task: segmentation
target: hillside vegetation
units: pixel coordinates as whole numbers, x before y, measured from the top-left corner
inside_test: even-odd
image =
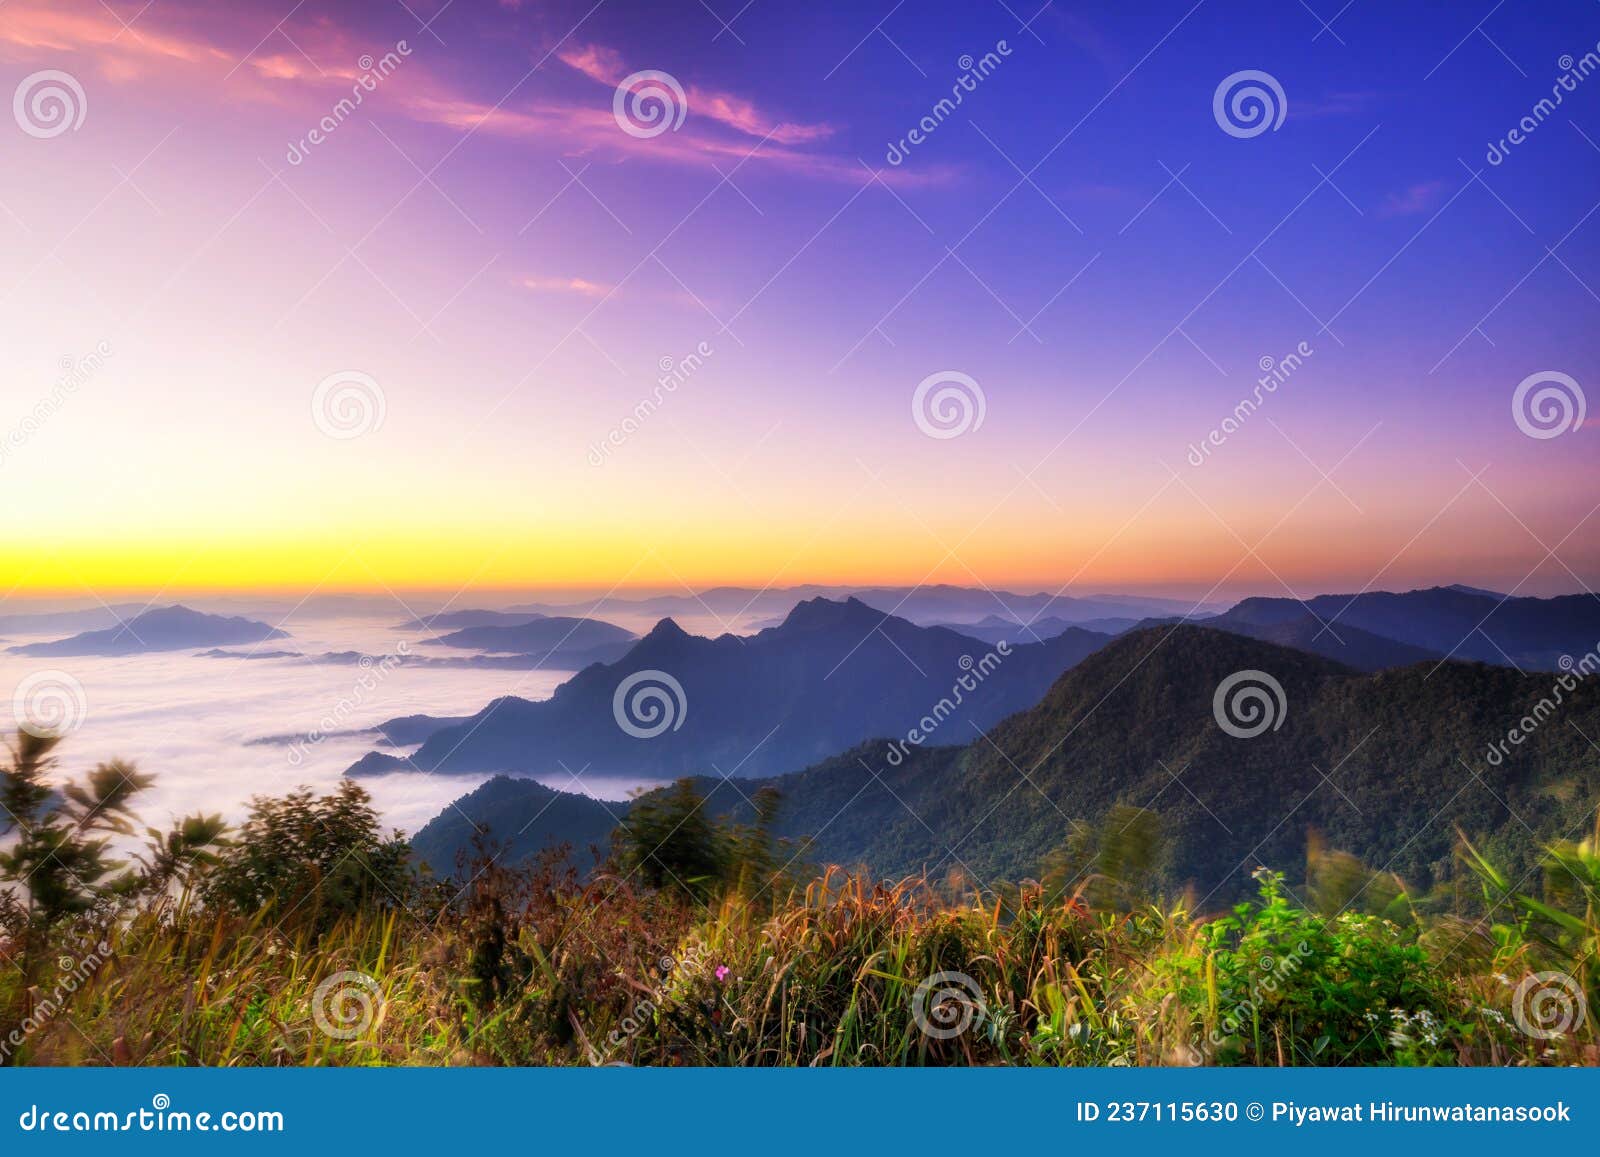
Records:
[[[750,822],[750,796],[763,785],[783,795],[772,830],[805,843],[810,862],[868,867],[878,878],[962,871],[977,879],[1021,879],[1036,871],[1076,824],[1100,825],[1119,806],[1155,810],[1162,816],[1165,852],[1154,881],[1171,895],[1188,888],[1209,904],[1227,904],[1254,894],[1251,871],[1262,863],[1282,866],[1297,883],[1313,828],[1330,844],[1404,877],[1419,891],[1454,887],[1456,831],[1466,832],[1517,877],[1536,869],[1547,843],[1571,835],[1585,802],[1600,796],[1600,679],[1570,677],[1555,706],[1555,677],[1472,663],[1421,664],[1367,675],[1304,652],[1207,628],[1169,625],[1124,635],[1063,674],[1034,705],[983,730],[946,724],[934,741],[958,746],[917,746],[892,759],[890,738],[863,744],[799,773],[750,781],[707,776],[696,781],[711,813]],[[628,822],[622,806],[569,797],[561,805],[582,818],[566,835],[550,825],[548,790],[524,781],[504,781],[458,802],[417,836],[435,869],[447,873],[469,841],[468,816],[525,856],[562,839],[586,850],[596,828]],[[1284,690],[1276,729],[1239,739],[1219,726],[1213,693],[1231,674],[1251,670],[1269,674]],[[1527,733],[1515,745],[1506,741],[1512,727]]]
[[[404,840],[384,835],[361,787],[256,800],[247,823],[231,833],[216,817],[193,816],[148,837],[137,859],[117,860],[112,841],[133,834],[136,799],[152,779],[127,763],[103,764],[75,780],[58,774],[55,740],[19,735],[0,781],[9,838],[0,861],[0,1060],[24,1064],[341,1065],[609,1064],[807,1065],[1120,1064],[1600,1064],[1600,1044],[1586,1008],[1600,996],[1600,834],[1586,800],[1568,806],[1577,839],[1551,842],[1532,874],[1515,876],[1459,835],[1450,895],[1414,896],[1401,878],[1316,844],[1305,863],[1257,867],[1251,897],[1226,907],[1162,888],[1166,818],[1156,810],[1114,808],[1101,823],[1058,828],[1059,843],[1029,878],[983,885],[959,872],[893,881],[827,868],[811,873],[804,850],[775,836],[776,790],[756,788],[748,824],[716,823],[690,780],[635,803],[627,826],[594,872],[580,876],[558,848],[539,862],[509,868],[485,845],[460,886],[413,872]]]

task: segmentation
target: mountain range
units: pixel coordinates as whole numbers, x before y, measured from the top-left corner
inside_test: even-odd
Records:
[[[406,766],[432,771],[580,772],[585,768],[652,779],[710,772],[753,777],[802,767],[876,735],[905,734],[928,718],[944,742],[966,742],[980,729],[1036,701],[1059,674],[1105,644],[1110,637],[1073,628],[1052,639],[984,653],[982,643],[945,628],[922,628],[851,599],[840,603],[819,598],[797,604],[782,625],[747,637],[724,635],[714,639],[689,635],[669,619],[663,620],[618,661],[583,669],[543,702],[507,697],[490,704],[465,724],[441,727],[406,761],[372,752],[349,770],[365,775]]]
[[[1224,617],[1235,623],[1272,627],[1311,616],[1341,635],[1348,626],[1425,650],[1439,656],[1543,670],[1556,670],[1564,656],[1575,660],[1600,645],[1600,596],[1588,593],[1543,599],[1505,596],[1458,586],[1433,588],[1402,593],[1368,592],[1352,595],[1321,595],[1302,601],[1280,598],[1248,598],[1233,606]]]
[[[475,649],[483,652],[554,657],[558,655],[580,655],[582,661],[572,664],[575,670],[594,662],[604,662],[621,657],[638,638],[634,633],[609,623],[590,618],[538,616],[521,622],[505,623],[480,623],[464,626],[424,641],[444,646]]]
[[[33,656],[121,656],[145,653],[258,643],[288,637],[288,633],[263,623],[240,617],[227,617],[202,613],[180,605],[143,611],[115,627],[85,632],[60,640],[19,645],[11,648],[12,652]]]
[[[782,616],[799,602],[821,598],[836,602],[854,598],[877,610],[920,623],[974,621],[998,612],[1023,621],[1049,613],[1074,623],[1096,618],[1121,617],[1134,621],[1151,616],[1183,614],[1205,609],[1185,600],[1127,595],[1095,595],[1076,597],[1042,592],[1027,594],[936,584],[921,587],[873,588],[810,585],[787,588],[714,587],[697,593],[632,599],[613,596],[594,601],[561,604],[529,603],[506,607],[506,611],[551,614],[603,614],[624,612],[664,616],[710,613],[730,617],[743,615]]]
[[[1080,822],[1099,824],[1120,804],[1156,812],[1169,848],[1160,875],[1169,888],[1187,887],[1213,907],[1250,889],[1249,871],[1262,864],[1295,872],[1305,857],[1308,830],[1423,888],[1446,875],[1459,828],[1518,871],[1533,869],[1539,843],[1583,827],[1600,783],[1600,681],[1572,679],[1553,708],[1553,678],[1484,664],[1453,661],[1364,673],[1305,652],[1221,630],[1177,623],[1129,632],[1072,667],[1035,702],[960,745],[912,747],[896,762],[890,736],[859,744],[796,773],[753,780],[700,779],[709,812],[749,820],[749,796],[769,782],[783,795],[775,831],[806,843],[808,863],[865,864],[882,875],[961,869],[987,881],[1034,876]],[[573,825],[569,836],[537,824],[518,835],[519,826],[549,803],[549,789],[521,780],[497,780],[463,799],[417,834],[419,855],[451,859],[474,824],[486,826],[518,856],[563,839],[585,846],[625,805],[560,800]],[[1263,698],[1272,715],[1257,735],[1238,737],[1240,718],[1217,706],[1218,687],[1241,672],[1264,673],[1283,691]]]

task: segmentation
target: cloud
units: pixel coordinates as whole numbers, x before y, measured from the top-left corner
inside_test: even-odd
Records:
[[[599,83],[613,86],[620,82],[627,74],[620,55],[614,50],[598,45],[568,46],[557,53],[557,59]]]
[[[782,144],[798,144],[824,139],[834,133],[834,127],[825,123],[806,124],[775,120],[761,112],[752,101],[726,92],[691,86],[686,90],[687,102],[691,115],[705,117],[752,137],[770,139]],[[609,47],[591,44],[572,46],[556,54],[562,62],[598,83],[614,88],[630,75],[621,55]]]
[[[1390,194],[1380,203],[1377,212],[1380,217],[1410,216],[1430,211],[1437,205],[1445,189],[1442,181],[1428,181],[1414,184],[1399,192]]]
[[[324,114],[331,94],[345,93],[361,74],[360,59],[389,52],[396,44],[385,35],[366,35],[325,16],[292,18],[280,27],[207,6],[169,3],[151,7],[127,29],[108,8],[83,0],[7,0],[0,26],[0,57],[58,60],[70,52],[91,61],[68,68],[96,67],[107,81],[175,90],[181,100],[212,105],[243,101],[282,107],[313,119]],[[728,172],[736,165],[777,168],[800,176],[858,184],[868,179],[868,170],[854,158],[805,148],[835,134],[830,124],[794,122],[775,118],[745,97],[697,85],[686,90],[690,115],[680,128],[645,140],[627,134],[616,123],[610,97],[567,100],[549,94],[479,97],[464,82],[448,79],[419,54],[407,58],[402,79],[386,82],[381,98],[415,123],[544,144],[560,152],[618,162],[635,159]],[[558,58],[583,77],[612,88],[630,73],[619,52],[591,43],[562,49]],[[890,185],[912,186],[945,182],[955,171],[936,166],[922,170],[885,170],[879,178]]]
[[[601,299],[615,292],[616,287],[595,282],[580,278],[539,277],[530,275],[519,278],[516,283],[523,288],[538,292],[574,295],[591,299]]]

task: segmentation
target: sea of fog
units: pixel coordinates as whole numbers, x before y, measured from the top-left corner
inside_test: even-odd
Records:
[[[190,650],[121,657],[28,657],[11,653],[8,647],[55,637],[12,633],[0,644],[0,717],[11,727],[14,689],[37,672],[64,671],[81,684],[86,702],[81,724],[58,749],[61,775],[72,778],[97,762],[123,757],[157,779],[136,805],[140,824],[164,828],[174,815],[218,812],[237,822],[254,794],[280,794],[303,785],[324,792],[337,787],[344,769],[371,749],[401,755],[415,748],[377,748],[374,736],[331,736],[311,745],[303,741],[342,703],[349,709],[339,729],[358,730],[404,714],[471,715],[499,696],[546,699],[572,672],[480,670],[464,668],[309,663],[295,659],[201,657]],[[405,639],[415,655],[448,656],[474,653],[422,643],[425,633],[395,629],[405,614],[382,618],[297,618],[280,625],[291,637],[260,644],[258,651],[355,651],[382,658]],[[483,783],[488,775],[407,772],[361,779],[387,824],[412,833],[455,799]],[[540,778],[550,787],[617,801],[649,783],[596,769],[576,781],[565,775]],[[648,630],[651,622],[610,615],[607,620],[636,631]],[[297,744],[250,745],[252,738],[302,736]],[[719,632],[720,625],[683,620],[685,630]]]

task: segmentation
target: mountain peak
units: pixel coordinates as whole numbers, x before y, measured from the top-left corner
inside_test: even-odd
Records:
[[[688,637],[688,633],[670,617],[665,617],[658,621],[644,638],[650,641],[662,641],[683,639]]]
[[[780,629],[823,629],[859,623],[863,630],[870,630],[889,617],[883,612],[875,609],[853,596],[841,601],[819,596],[796,604],[784,620]]]

